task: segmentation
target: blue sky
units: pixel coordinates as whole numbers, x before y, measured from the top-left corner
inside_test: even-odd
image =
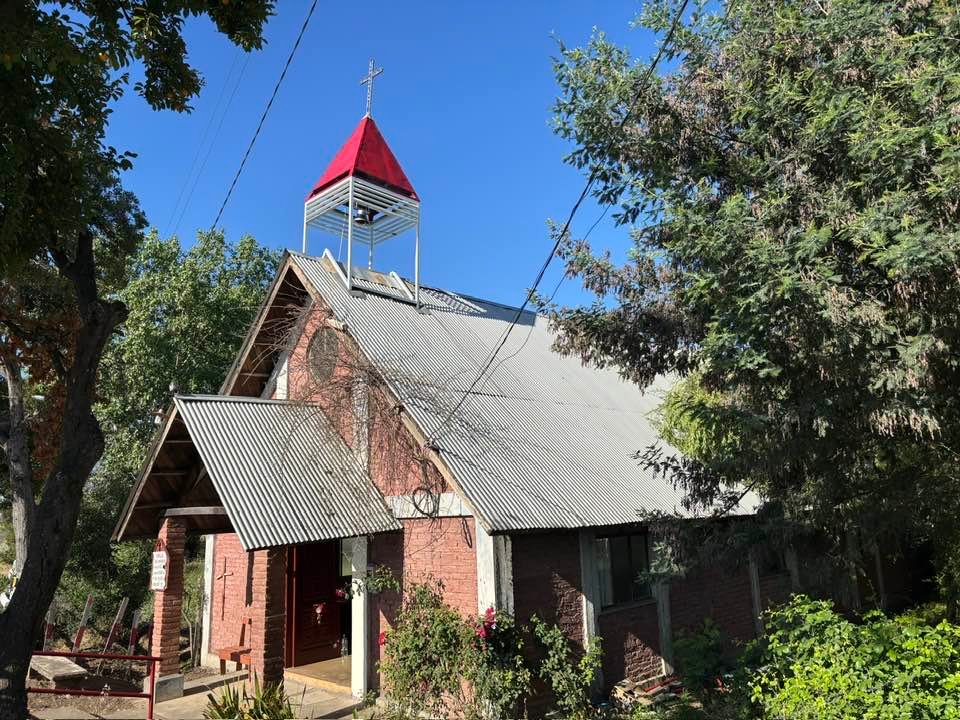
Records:
[[[220,224],[232,241],[248,233],[270,247],[300,249],[303,198],[363,114],[365,95],[359,84],[371,55],[385,71],[375,83],[374,117],[422,199],[423,244],[421,267],[423,282],[510,304],[518,304],[551,246],[545,220],[564,218],[586,180],[561,160],[569,148],[550,131],[550,107],[557,93],[550,62],[558,50],[552,34],[571,45],[584,44],[595,26],[645,60],[654,52],[652,35],[628,27],[639,8],[639,2],[569,2],[405,3],[393,2],[331,3],[320,0],[306,35]],[[210,227],[308,9],[310,0],[284,0],[266,28],[267,46],[249,57],[234,47],[204,19],[188,22],[186,33],[191,60],[207,81],[191,115],[152,111],[131,91],[116,106],[108,137],[110,145],[138,153],[134,169],[125,175],[124,184],[138,195],[150,221],[165,236],[175,232],[189,244],[198,228]],[[397,238],[377,249],[376,268],[412,275],[413,239]],[[626,231],[605,220],[590,237],[596,247],[611,248],[620,258],[627,244]],[[583,205],[573,229],[583,233],[600,214],[595,204]],[[338,240],[312,234],[310,252],[319,255],[328,244],[336,254]],[[570,302],[584,299],[575,282],[567,281],[557,298]],[[542,287],[552,290],[561,270],[558,262]]]

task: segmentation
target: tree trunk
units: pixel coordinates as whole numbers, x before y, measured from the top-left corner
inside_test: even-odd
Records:
[[[14,576],[20,577],[25,562],[28,548],[28,540],[32,533],[35,508],[32,465],[29,450],[29,438],[24,409],[24,391],[21,366],[11,348],[4,348],[0,354],[0,358],[7,387],[9,415],[9,427],[3,435],[3,449],[7,458],[9,482],[11,494],[12,521],[15,544]]]
[[[27,716],[25,685],[31,654],[41,635],[45,615],[53,598],[67,560],[80,509],[83,487],[103,451],[103,436],[92,410],[98,366],[106,342],[126,312],[122,303],[100,300],[97,293],[92,234],[86,233],[78,241],[75,260],[54,251],[55,260],[62,275],[71,281],[75,291],[80,322],[77,333],[73,362],[65,374],[65,399],[60,431],[60,442],[56,465],[45,480],[42,497],[34,512],[33,527],[26,543],[27,551],[22,573],[6,611],[0,617],[0,720],[21,720]],[[22,424],[19,432],[26,434],[27,428]]]

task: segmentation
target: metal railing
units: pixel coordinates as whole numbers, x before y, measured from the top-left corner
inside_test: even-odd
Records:
[[[147,720],[154,720],[154,703],[156,672],[156,667],[161,658],[152,656],[102,653],[59,651],[37,651],[32,655],[40,656],[114,660],[147,662],[149,666],[149,675],[148,692],[60,688],[46,688],[28,687],[27,691],[33,693],[84,696],[135,698],[147,698]]]

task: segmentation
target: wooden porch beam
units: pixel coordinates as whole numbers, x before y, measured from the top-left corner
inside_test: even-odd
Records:
[[[221,506],[196,506],[194,507],[173,507],[166,510],[163,514],[164,517],[215,516],[226,516],[225,508]]]

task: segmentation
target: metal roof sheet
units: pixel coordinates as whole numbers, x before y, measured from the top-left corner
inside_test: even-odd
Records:
[[[493,532],[628,524],[640,521],[649,512],[682,512],[683,493],[668,480],[655,476],[632,458],[633,453],[661,441],[650,419],[670,381],[663,378],[645,391],[621,379],[614,370],[593,368],[552,351],[553,336],[544,317],[525,312],[488,374],[447,425],[444,419],[471,383],[516,313],[515,308],[428,288],[420,288],[428,313],[421,313],[411,304],[377,294],[351,295],[328,261],[291,252],[292,260],[386,379],[423,432],[432,439],[470,505]]]
[[[341,437],[334,430],[318,407],[297,402],[233,397],[180,395],[175,398],[175,407],[181,415],[243,547],[248,550],[274,546],[356,536],[401,529],[384,500]]]

